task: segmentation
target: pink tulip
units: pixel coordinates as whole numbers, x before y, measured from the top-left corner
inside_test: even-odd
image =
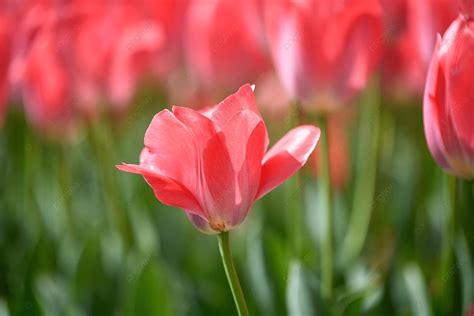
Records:
[[[160,60],[159,54],[163,46],[164,36],[161,24],[152,16],[147,14],[147,7],[141,7],[140,3],[104,4],[78,2],[76,6],[71,7],[73,11],[83,15],[79,25],[72,31],[72,40],[76,69],[78,97],[87,110],[94,109],[99,100],[104,97],[120,110],[129,103],[144,75],[152,75]],[[91,54],[93,46],[95,54]]]
[[[184,61],[183,42],[183,34],[186,22],[185,16],[190,0],[162,0],[158,1],[154,0],[140,0],[141,7],[140,10],[145,13],[159,24],[164,36],[163,40],[164,42],[158,54],[156,65],[153,65],[159,79],[166,82],[169,76],[177,70],[183,68]]]
[[[270,48],[275,66],[282,81],[292,97],[300,100],[311,109],[331,109],[340,104],[348,102],[355,94],[365,87],[370,75],[377,66],[381,49],[378,43],[382,35],[381,8],[377,0],[320,1],[314,0],[295,1],[291,0],[266,0],[265,15],[266,27]]]
[[[428,68],[435,42],[437,33],[443,33],[457,16],[458,8],[456,1],[450,0],[383,0],[382,5],[384,9],[385,30],[383,38],[384,52],[382,71],[384,86],[396,97],[400,99],[421,95],[424,87]]]
[[[50,131],[62,131],[74,122],[84,118],[95,118],[103,109],[99,107],[104,100],[113,106],[104,109],[109,112],[120,112],[128,105],[145,76],[154,74],[158,64],[164,38],[160,22],[138,3],[107,4],[94,1],[72,1],[65,3],[40,2],[19,8],[19,26],[15,36],[14,59],[10,68],[10,79],[23,98],[26,113],[28,117],[37,127]]]
[[[281,126],[283,122],[287,121],[289,115],[291,115],[292,102],[281,82],[278,77],[274,72],[269,72],[259,77],[259,79],[256,84],[259,88],[256,92],[256,97],[259,108],[264,117],[268,118],[271,122]]]
[[[14,38],[13,57],[9,73],[12,84],[22,97],[26,114],[29,120],[38,128],[49,132],[54,131],[63,133],[70,128],[73,111],[71,103],[73,97],[71,72],[65,63],[67,57],[60,48],[61,39],[65,36],[72,22],[69,18],[60,19],[52,6],[40,3],[23,8],[18,14],[20,18]]]
[[[474,93],[472,77],[474,70],[474,19],[461,14],[450,26],[443,37],[439,37],[433,55],[428,75],[424,96],[424,125],[428,146],[435,160],[448,172],[460,177],[469,178],[474,178]]]
[[[239,1],[235,0],[215,0],[207,1],[195,0],[190,2],[187,17],[187,25],[183,40],[188,65],[193,79],[200,83],[202,89],[210,93],[223,92],[228,93],[246,82],[254,82],[263,71],[269,68],[269,62],[263,48],[264,40],[263,27],[259,18],[256,0]]]
[[[184,209],[190,220],[200,231],[214,233],[231,230],[240,224],[245,218],[254,202],[286,180],[304,165],[317,143],[321,131],[313,126],[300,126],[291,131],[266,152],[269,141],[265,124],[257,111],[253,91],[247,83],[235,93],[204,113],[181,107],[173,107],[172,111],[164,110],[155,115],[145,134],[144,141],[145,147],[141,153],[139,165],[124,164],[116,168],[127,172],[141,174],[152,188],[157,199],[164,204]]]

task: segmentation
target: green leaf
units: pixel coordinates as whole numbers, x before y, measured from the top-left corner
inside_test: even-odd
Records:
[[[462,287],[462,299],[463,311],[467,309],[468,306],[471,302],[474,296],[473,288],[474,280],[472,266],[472,261],[470,255],[468,245],[465,236],[461,233],[456,240],[455,251],[456,256],[458,263],[461,283]]]
[[[141,316],[152,315],[175,315],[174,310],[175,310],[172,298],[172,292],[169,290],[170,288],[169,280],[166,278],[165,274],[157,260],[149,260],[142,270],[136,285],[136,289],[134,303],[133,315]]]
[[[411,263],[406,266],[403,270],[403,277],[405,284],[413,315],[423,316],[427,316],[432,315],[428,299],[425,282],[421,270],[417,264]]]
[[[308,286],[306,283],[307,278],[306,278],[304,270],[301,263],[295,260],[290,263],[287,285],[286,297],[287,305],[288,315],[295,316],[316,315],[314,307],[313,307],[311,294]]]
[[[268,275],[268,270],[266,266],[262,237],[261,233],[255,230],[255,224],[249,232],[247,240],[247,266],[249,267],[248,272],[250,275],[250,283],[261,313],[267,315],[275,315],[275,299],[273,289],[273,285]]]

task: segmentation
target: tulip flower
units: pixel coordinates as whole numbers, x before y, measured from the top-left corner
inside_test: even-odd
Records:
[[[381,8],[377,0],[317,1],[267,0],[265,7],[266,30],[271,51],[275,66],[284,85],[292,97],[301,101],[308,110],[328,110],[347,102],[358,92],[365,87],[370,75],[377,66],[381,50],[378,43],[382,35]]]
[[[434,51],[427,79],[424,96],[424,127],[428,146],[434,158],[446,171],[459,177],[470,179],[474,178],[474,90],[472,84],[472,75],[474,71],[474,20],[468,15],[460,15],[450,26],[443,37],[439,37]]]
[[[229,244],[228,232],[240,224],[246,217],[253,203],[297,172],[306,162],[319,140],[320,130],[313,126],[300,126],[290,131],[267,152],[269,142],[266,126],[257,110],[254,93],[251,86],[247,84],[217,105],[201,113],[189,108],[174,106],[171,111],[164,110],[155,115],[145,134],[144,140],[145,148],[140,152],[140,165],[124,164],[116,168],[126,172],[141,174],[152,188],[157,199],[164,204],[183,209],[194,226],[201,231],[207,233],[218,233],[219,247],[226,274],[231,288],[239,315],[248,315],[246,303],[233,262]]]
[[[384,53],[382,65],[382,72],[384,87],[392,93],[394,97],[402,100],[414,96],[418,96],[422,94],[431,57],[436,41],[436,33],[443,33],[457,16],[458,8],[456,1],[448,0],[384,0],[381,1],[384,12],[385,30],[381,42],[384,48]]]
[[[23,98],[26,115],[36,128],[49,132],[54,131],[63,133],[70,130],[73,110],[71,105],[73,96],[71,73],[65,63],[66,57],[61,49],[61,40],[67,33],[72,21],[68,18],[60,19],[56,17],[53,7],[43,4],[26,8],[23,12],[14,41],[12,62],[9,73],[11,82],[18,90]]]
[[[199,230],[209,233],[228,231],[239,225],[246,217],[253,203],[287,179],[304,165],[317,144],[320,132],[318,128],[311,126],[300,126],[290,131],[267,152],[268,138],[266,127],[256,108],[254,93],[247,83],[234,94],[203,114],[188,108],[174,106],[172,111],[164,110],[155,115],[145,134],[144,141],[145,147],[141,152],[139,165],[124,164],[116,167],[121,170],[142,175],[154,191],[156,198],[164,204],[184,209],[190,220]]]

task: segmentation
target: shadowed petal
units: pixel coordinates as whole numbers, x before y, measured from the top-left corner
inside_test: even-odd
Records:
[[[445,103],[445,83],[444,76],[439,66],[439,57],[435,54],[428,73],[425,91],[423,113],[425,134],[428,146],[433,156],[438,163],[446,169],[451,169],[445,155],[446,151],[441,133],[442,127],[446,128],[449,124],[444,117],[444,109],[442,105]],[[437,51],[441,43],[441,37],[438,35],[437,43],[435,48],[435,52]]]
[[[172,110],[174,115],[179,121],[183,123],[188,131],[192,136],[198,150],[198,154],[201,154],[204,147],[209,139],[215,135],[216,133],[215,127],[212,121],[207,117],[201,113],[189,108],[177,106],[173,106]]]
[[[200,231],[207,234],[215,234],[220,232],[218,231],[213,230],[206,219],[196,214],[194,214],[190,212],[186,212],[186,214],[188,218],[193,225],[195,227]]]
[[[154,170],[158,173],[173,179],[179,182],[194,193],[199,183],[198,168],[198,158],[199,154],[193,134],[189,130],[174,114],[167,110],[164,110],[155,115],[145,134],[144,143],[147,148],[152,155],[149,159],[153,160],[149,164],[153,166]]]
[[[172,179],[154,172],[152,169],[138,165],[128,164],[124,164],[119,166],[116,166],[119,170],[137,174],[141,174],[153,190],[156,198],[161,202],[166,205],[172,206],[188,210],[204,217],[204,213],[198,201],[193,194],[184,186],[178,182]]]
[[[260,116],[249,110],[243,110],[238,112],[221,128],[225,136],[226,145],[235,170],[237,173],[242,167],[246,154],[247,145],[250,136],[258,124],[262,123],[264,128],[262,136],[265,142],[266,132],[265,124]],[[262,149],[264,149],[264,143],[262,143]]]
[[[205,184],[203,189],[208,189],[205,193],[203,204],[208,212],[209,223],[214,230],[223,231],[228,226],[227,219],[234,211],[239,198],[238,192],[236,190],[236,174],[233,168],[231,160],[225,144],[224,134],[219,133],[210,139],[203,153],[202,161],[203,165],[203,173]]]
[[[237,209],[235,216],[233,216],[231,223],[233,226],[240,224],[245,218],[255,200],[259,186],[262,166],[262,160],[264,153],[264,148],[266,131],[266,127],[263,121],[260,121],[249,136],[245,151],[245,158],[241,169],[238,175],[239,190],[242,197],[240,205]]]

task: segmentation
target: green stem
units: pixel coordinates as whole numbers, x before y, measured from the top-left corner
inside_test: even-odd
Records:
[[[303,209],[304,209],[305,182],[303,176],[302,170],[299,170],[289,182],[289,193],[288,198],[290,207],[288,208],[289,214],[289,231],[292,237],[293,255],[298,259],[302,259],[304,233],[305,229]],[[290,129],[300,125],[303,121],[303,114],[301,110],[301,106],[297,101],[292,108],[293,113],[290,117]]]
[[[457,233],[459,220],[458,216],[460,204],[460,190],[462,186],[461,180],[455,177],[452,177],[451,190],[451,214],[449,231],[450,245],[454,245],[455,238]]]
[[[113,165],[114,161],[112,158],[112,150],[109,142],[106,142],[112,138],[109,134],[110,128],[106,121],[104,121],[99,125],[98,123],[90,125],[90,141],[98,166],[105,192],[106,214],[110,226],[113,226],[117,228],[121,234],[126,248],[132,247],[133,241],[133,236],[131,224],[126,210],[124,207],[123,196],[117,184],[115,177],[116,171]]]
[[[463,215],[462,222],[464,225],[463,229],[466,236],[471,253],[474,253],[474,230],[469,227],[470,223],[474,223],[474,214],[472,211],[474,204],[474,180],[467,181],[467,179],[464,183],[464,193],[465,197],[464,203],[465,206],[463,211]]]
[[[356,258],[360,253],[363,247],[367,234],[370,222],[372,212],[378,201],[374,201],[374,197],[377,165],[377,159],[379,139],[379,125],[380,115],[378,105],[378,87],[373,84],[367,91],[362,100],[358,134],[356,158],[356,171],[354,189],[353,205],[347,230],[342,246],[341,257],[341,265],[346,266]]]
[[[71,176],[72,169],[67,155],[70,151],[66,144],[61,144],[58,151],[59,159],[59,172],[58,179],[62,194],[67,219],[70,230],[71,235],[74,236],[76,235],[75,216],[73,204],[73,196],[74,192],[73,183]]]
[[[446,236],[443,243],[443,247],[441,265],[441,273],[440,278],[443,285],[443,289],[441,298],[443,310],[446,314],[453,309],[456,298],[453,294],[454,292],[454,271],[456,271],[456,260],[454,250],[457,231],[458,219],[457,217],[459,205],[459,181],[456,177],[446,176],[448,183],[450,207],[448,220],[446,224]]]
[[[226,274],[229,285],[231,289],[235,304],[239,315],[249,315],[245,299],[238,277],[234,264],[230,248],[229,239],[229,232],[222,232],[216,236],[218,236],[219,249],[222,260]]]
[[[325,217],[326,221],[325,225],[326,233],[324,241],[322,257],[322,295],[325,300],[330,300],[332,296],[333,280],[333,221],[332,196],[330,178],[330,165],[329,148],[328,125],[328,120],[326,116],[320,118],[321,138],[320,142],[322,159],[322,167],[320,175],[321,179],[320,180],[322,191],[322,196],[325,202]]]

